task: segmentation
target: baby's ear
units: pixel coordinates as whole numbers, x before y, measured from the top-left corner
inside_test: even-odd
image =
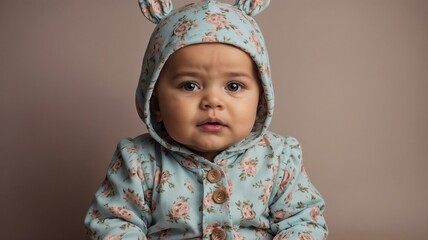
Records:
[[[270,2],[270,0],[236,0],[235,6],[243,11],[248,15],[250,16],[254,16],[261,12],[267,8]]]
[[[151,98],[150,103],[151,114],[153,115],[156,122],[162,122],[162,118],[161,114],[158,100],[158,96],[156,92],[154,91]]]
[[[169,15],[173,8],[171,0],[138,0],[141,9],[143,14],[147,19],[156,24],[160,22],[165,16]]]

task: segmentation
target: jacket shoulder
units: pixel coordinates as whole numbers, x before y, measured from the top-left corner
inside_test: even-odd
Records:
[[[150,135],[146,133],[138,136],[134,138],[125,138],[121,139],[118,143],[118,150],[129,147],[146,148],[152,146],[154,146],[155,142],[155,141]]]
[[[150,165],[152,169],[156,163],[156,146],[159,144],[148,134],[143,134],[133,138],[125,138],[120,140],[117,145],[116,154],[120,155],[122,159],[127,160],[133,164]]]
[[[291,136],[284,136],[271,132],[267,131],[263,138],[264,140],[268,140],[270,144],[275,145],[281,145],[286,148],[290,148],[294,149],[296,148],[300,148],[300,143],[295,137]]]

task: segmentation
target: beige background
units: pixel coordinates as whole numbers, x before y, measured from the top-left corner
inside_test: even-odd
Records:
[[[327,217],[331,240],[348,239],[426,239],[428,234],[428,173],[428,0],[326,0],[320,1],[298,0],[273,0],[269,9],[256,17],[266,36],[271,56],[276,97],[276,111],[271,129],[279,134],[296,136],[302,142],[306,167],[312,179],[327,201]],[[83,218],[94,192],[103,178],[117,141],[122,137],[135,136],[146,131],[134,108],[134,92],[146,43],[153,27],[141,14],[136,0],[122,1],[113,0],[33,1],[0,0],[0,141],[1,164],[0,169],[0,231],[2,239],[83,239]],[[175,1],[175,5],[182,5],[183,1]]]

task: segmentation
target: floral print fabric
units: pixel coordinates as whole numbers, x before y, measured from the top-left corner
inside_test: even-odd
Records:
[[[267,132],[257,144],[243,152],[231,155],[226,159],[218,159],[215,163],[202,159],[190,159],[162,147],[147,134],[142,135],[134,139],[124,139],[119,143],[105,179],[98,191],[85,219],[88,229],[88,238],[93,239],[209,239],[215,229],[224,230],[227,239],[296,239],[305,240],[326,239],[327,229],[323,215],[324,203],[320,195],[311,183],[302,164],[302,153],[298,141],[290,136],[286,138]],[[221,172],[217,182],[209,181],[208,173],[214,169]],[[216,202],[214,195],[219,192],[225,193],[225,202]]]

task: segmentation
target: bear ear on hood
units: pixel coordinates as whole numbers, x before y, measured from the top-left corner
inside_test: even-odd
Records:
[[[235,6],[239,9],[243,11],[248,15],[250,16],[254,16],[261,12],[267,8],[270,2],[270,0],[236,0]]]
[[[173,8],[171,0],[138,0],[141,10],[144,16],[150,21],[156,24],[160,22],[164,17],[169,15]]]
[[[172,1],[170,0],[138,0],[141,10],[144,16],[150,21],[156,24],[160,22],[163,18],[169,15],[173,8]],[[250,16],[254,16],[261,12],[267,8],[271,0],[236,0],[235,6]],[[210,0],[204,0],[207,1],[212,1]]]

